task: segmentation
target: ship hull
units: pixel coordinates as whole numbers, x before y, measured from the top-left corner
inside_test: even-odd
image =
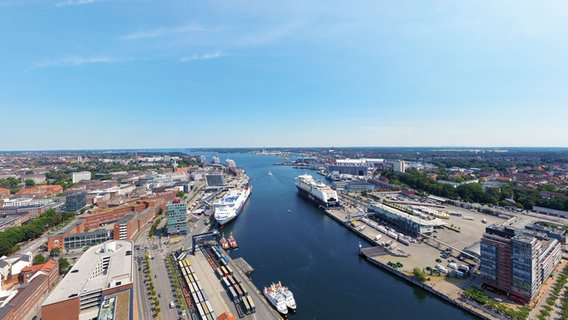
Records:
[[[320,199],[309,192],[298,186],[297,185],[298,193],[299,195],[305,199],[313,203],[318,206],[322,206],[326,208],[333,206],[337,206],[339,204],[336,200],[336,202],[326,202]]]
[[[219,224],[219,225],[223,226],[227,224],[237,218],[240,214],[244,208],[250,196],[250,193],[249,193],[246,198],[240,206],[240,207],[235,210],[235,214],[224,218],[224,219],[216,219]]]

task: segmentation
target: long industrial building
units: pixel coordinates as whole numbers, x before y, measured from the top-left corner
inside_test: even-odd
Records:
[[[565,231],[560,229],[550,227],[547,223],[540,222],[538,219],[526,216],[520,216],[511,219],[501,224],[488,226],[481,240],[481,263],[480,270],[484,285],[500,290],[508,294],[511,299],[523,303],[528,303],[537,295],[543,283],[551,274],[562,258],[562,245],[565,241]]]

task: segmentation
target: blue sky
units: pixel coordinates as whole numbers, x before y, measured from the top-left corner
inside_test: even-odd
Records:
[[[54,0],[0,0],[0,150],[191,147],[351,146],[566,146],[568,110],[568,2],[562,1],[292,1]]]

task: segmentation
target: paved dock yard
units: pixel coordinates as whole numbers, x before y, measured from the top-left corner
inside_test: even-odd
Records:
[[[413,268],[417,267],[423,270],[428,266],[432,267],[439,263],[445,266],[453,259],[457,260],[458,264],[468,264],[472,266],[475,262],[466,258],[462,262],[458,259],[461,250],[479,240],[488,224],[504,222],[506,219],[452,206],[445,206],[439,210],[446,212],[460,210],[463,216],[451,216],[445,221],[448,226],[452,224],[460,228],[460,233],[446,228],[437,229],[430,239],[425,239],[421,242],[408,245],[396,241],[385,234],[371,227],[372,222],[366,224],[362,219],[363,215],[359,210],[355,219],[351,209],[351,221],[358,220],[357,226],[353,227],[348,221],[350,215],[345,208],[332,208],[325,210],[326,214],[376,247],[365,250],[365,255],[370,262],[411,282],[458,306],[475,313],[479,317],[485,319],[494,319],[498,318],[483,309],[473,307],[461,299],[461,291],[470,285],[478,282],[479,278],[475,276],[463,279],[449,277],[430,275],[430,280],[425,283],[420,283],[414,280],[412,273]],[[381,247],[381,243],[391,241],[396,242],[396,252],[406,256],[395,256],[388,253]],[[387,266],[389,261],[403,263],[403,268],[395,269]],[[443,259],[441,255],[447,252],[449,257]],[[381,236],[379,240],[374,240],[377,235]],[[442,262],[436,262],[439,258]]]
[[[226,311],[230,312],[239,319],[239,313],[235,305],[231,300],[227,291],[222,285],[220,280],[204,254],[202,250],[196,250],[195,255],[191,255],[188,251],[187,257],[191,263],[193,270],[198,277],[201,285],[209,298],[209,301],[217,316]],[[268,302],[263,295],[247,277],[242,272],[227,254],[223,253],[229,260],[228,265],[234,270],[233,275],[248,292],[256,306],[256,312],[246,315],[241,313],[242,319],[283,319],[276,310]]]

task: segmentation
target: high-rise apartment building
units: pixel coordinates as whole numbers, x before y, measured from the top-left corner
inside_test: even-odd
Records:
[[[393,162],[393,168],[394,172],[400,172],[404,173],[406,170],[406,165],[404,161],[405,160],[397,160]]]
[[[186,207],[187,207],[185,203],[174,203],[167,204],[167,231],[169,235],[187,235],[187,225],[186,221],[187,217],[187,211]]]
[[[500,225],[492,225],[486,228],[486,232],[481,240],[481,264],[480,268],[483,284],[504,291],[513,299],[523,303],[527,303],[536,296],[542,284],[551,274],[560,261],[562,254],[561,247],[565,240],[565,232],[558,229],[548,227],[534,218],[522,216],[513,218]]]

